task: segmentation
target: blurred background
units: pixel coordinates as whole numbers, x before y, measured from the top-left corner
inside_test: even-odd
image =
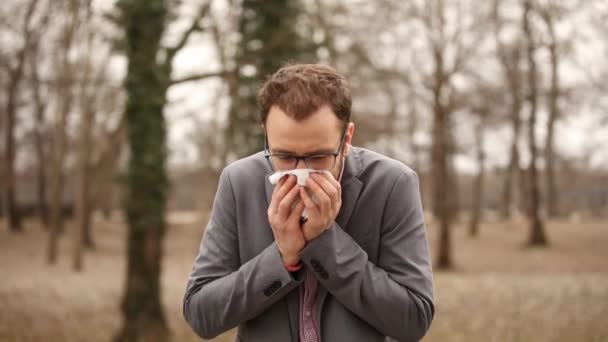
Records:
[[[182,319],[181,305],[187,279],[202,236],[222,167],[233,161],[262,149],[255,92],[265,77],[287,62],[330,64],[350,80],[353,91],[353,120],[357,127],[355,143],[403,161],[419,174],[435,273],[436,317],[424,341],[608,341],[608,63],[608,3],[601,0],[377,0],[4,0],[0,9],[0,101],[2,112],[0,119],[0,341],[194,341],[198,339]],[[213,341],[233,341],[233,330]]]

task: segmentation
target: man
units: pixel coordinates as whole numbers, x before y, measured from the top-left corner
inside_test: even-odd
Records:
[[[387,336],[400,341],[416,341],[422,338],[430,326],[434,313],[432,271],[416,173],[403,164],[368,150],[350,146],[356,128],[351,121],[351,93],[346,80],[330,67],[319,65],[290,65],[280,69],[265,82],[258,94],[262,126],[266,135],[266,150],[235,162],[223,169],[210,218],[184,296],[184,316],[194,331],[203,338],[211,338],[238,325],[236,341],[355,342],[384,341]],[[312,173],[304,185],[297,184],[294,175],[284,176],[274,188],[268,178],[273,172],[299,168],[328,170],[328,173]],[[301,219],[305,208],[308,219]]]

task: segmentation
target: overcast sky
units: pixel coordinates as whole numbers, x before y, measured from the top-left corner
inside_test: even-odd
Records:
[[[170,165],[194,165],[198,158],[194,138],[196,122],[203,123],[211,116],[224,115],[227,99],[223,100],[224,105],[219,107],[219,111],[213,111],[221,84],[217,78],[170,87],[169,95],[170,104],[166,111],[169,130]],[[564,118],[557,123],[556,144],[559,151],[566,156],[575,157],[588,152],[592,152],[591,163],[593,167],[608,167],[608,128],[598,128],[600,111],[586,102],[567,109]],[[208,36],[202,35],[195,35],[187,46],[177,55],[175,63],[175,74],[179,76],[208,71],[217,71],[220,67],[213,45]],[[486,135],[486,149],[489,167],[506,164],[511,137],[508,126],[489,130]],[[591,63],[605,63],[605,46],[589,32],[584,32],[585,42],[577,51],[576,63],[587,65]],[[560,68],[561,76],[565,83],[576,82],[585,76],[571,63],[566,63]],[[472,144],[472,133],[472,123],[465,120],[458,123],[455,132],[460,143]],[[473,156],[457,155],[456,164],[461,171],[474,172],[476,168]],[[573,27],[581,27],[585,25],[586,15],[581,15],[559,29],[562,34],[569,32]],[[539,143],[544,141],[546,113],[541,111],[537,128]],[[188,22],[188,18],[184,18],[172,27],[167,38],[169,42]],[[124,59],[117,56],[111,65],[116,75],[124,74]],[[382,150],[386,144],[381,141],[371,146]],[[527,150],[522,148],[524,161],[527,161]],[[361,99],[354,98],[354,109]],[[425,134],[421,134],[421,141],[428,140]],[[403,159],[407,160],[408,156],[404,154]]]

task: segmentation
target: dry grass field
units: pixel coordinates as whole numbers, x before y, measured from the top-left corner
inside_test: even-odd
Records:
[[[454,228],[454,260],[457,266],[453,272],[435,272],[436,314],[431,330],[423,341],[608,341],[608,222],[551,222],[547,228],[552,247],[545,249],[523,248],[526,232],[524,223],[484,223],[479,239],[469,239],[463,226]],[[46,234],[35,221],[27,222],[24,234],[11,234],[0,226],[0,341],[108,341],[120,325],[119,303],[125,270],[125,226],[118,216],[108,221],[95,221],[96,251],[86,253],[84,272],[76,273],[70,269],[69,255],[70,247],[68,235],[63,236],[60,242],[61,252],[59,265],[47,266],[44,260]],[[181,300],[187,276],[199,244],[203,225],[191,215],[174,214],[170,216],[171,224],[166,241],[163,269],[163,300],[166,313],[175,341],[198,341],[182,319]],[[229,332],[213,341],[232,341],[233,333]],[[435,232],[430,226],[431,248],[435,243]]]

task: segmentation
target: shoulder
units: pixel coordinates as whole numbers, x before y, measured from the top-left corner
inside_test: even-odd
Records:
[[[259,152],[231,163],[225,167],[222,173],[222,177],[229,181],[233,188],[241,188],[241,187],[254,185],[258,181],[263,183],[265,178],[271,171],[271,170],[264,156],[264,152]]]
[[[357,177],[365,183],[374,182],[379,182],[389,186],[393,185],[398,181],[409,183],[413,181],[418,183],[418,175],[414,170],[404,163],[400,161],[362,147],[353,147],[351,153],[355,154],[354,161],[360,163],[359,171]]]

